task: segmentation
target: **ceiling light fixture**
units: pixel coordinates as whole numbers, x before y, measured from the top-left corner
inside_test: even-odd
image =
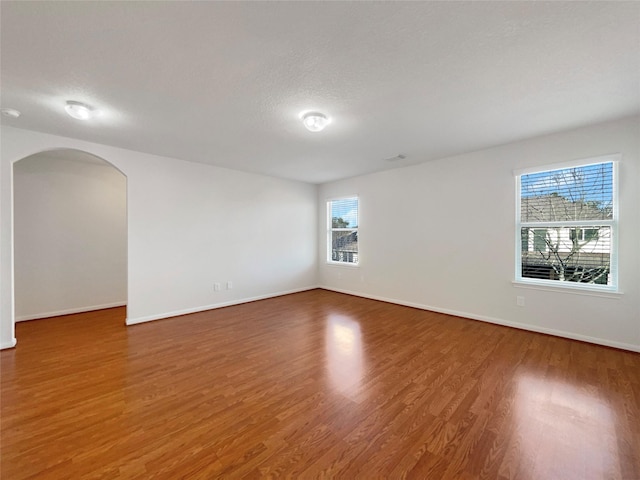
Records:
[[[97,111],[88,105],[81,102],[75,101],[67,101],[65,107],[66,112],[72,117],[76,119],[83,120],[87,120],[92,118],[96,115]]]
[[[11,118],[18,118],[21,114],[21,112],[15,109],[9,108],[2,108],[1,111],[2,115]]]
[[[330,123],[330,119],[325,115],[321,113],[317,112],[309,112],[302,115],[303,124],[309,131],[314,132],[320,132]]]

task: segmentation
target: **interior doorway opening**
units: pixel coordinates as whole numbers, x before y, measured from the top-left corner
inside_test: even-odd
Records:
[[[13,192],[14,322],[40,319],[127,305],[127,178],[122,172],[105,160],[87,152],[71,149],[55,149],[28,156],[13,164]]]

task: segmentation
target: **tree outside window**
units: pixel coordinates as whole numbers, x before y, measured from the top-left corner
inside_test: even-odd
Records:
[[[614,200],[614,161],[610,161],[575,167],[540,171],[518,176],[520,207],[517,221],[521,247],[519,254],[519,280],[531,279],[558,282],[572,282],[578,284],[605,285],[611,287],[615,285],[613,258],[614,238],[617,223]]]
[[[327,201],[328,219],[328,243],[327,262],[333,263],[358,264],[358,197],[351,197]]]

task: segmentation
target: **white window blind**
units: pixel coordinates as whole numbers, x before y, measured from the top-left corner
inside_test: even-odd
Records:
[[[615,291],[617,287],[617,253],[616,248],[617,220],[617,207],[615,186],[616,162],[595,160],[583,165],[529,172],[516,176],[519,206],[516,210],[516,233],[517,237],[516,280],[525,282],[551,284],[562,282],[566,285]]]
[[[359,206],[357,197],[340,198],[327,201],[327,222],[328,226],[327,255],[327,261],[331,263],[358,264],[358,210]]]

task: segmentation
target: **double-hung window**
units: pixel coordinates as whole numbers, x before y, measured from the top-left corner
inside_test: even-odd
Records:
[[[358,210],[359,206],[358,197],[349,197],[330,200],[327,203],[327,230],[328,234],[327,243],[327,262],[332,263],[358,265]]]
[[[516,281],[525,283],[617,291],[617,238],[618,222],[616,182],[618,156],[612,155],[569,164],[524,171],[516,174],[517,195],[516,222]]]

